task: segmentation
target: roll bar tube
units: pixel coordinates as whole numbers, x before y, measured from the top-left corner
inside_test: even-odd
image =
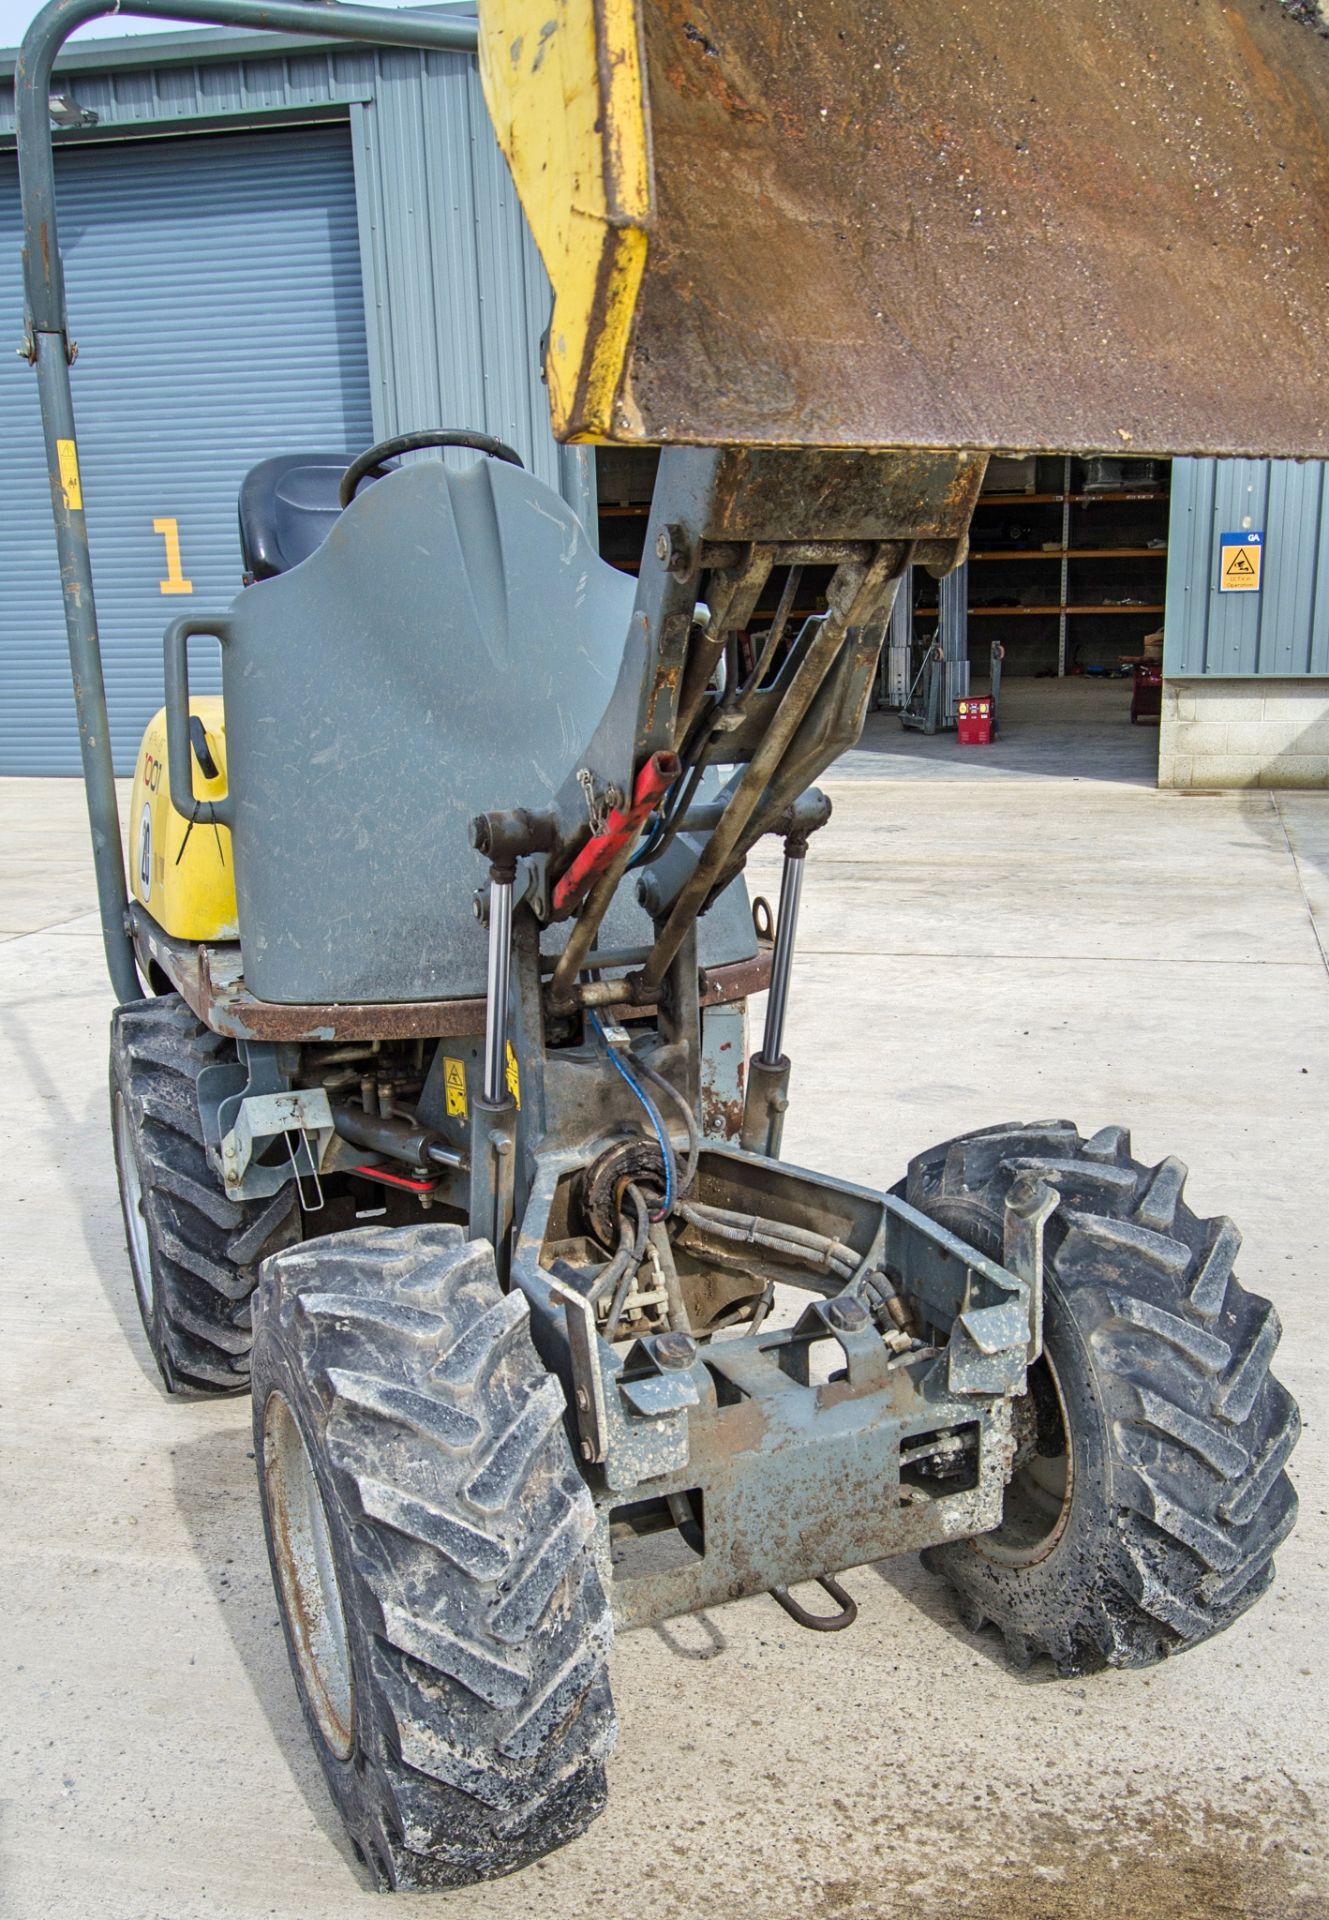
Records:
[[[35,17],[22,40],[16,70],[17,141],[24,239],[25,336],[21,352],[36,368],[103,938],[112,987],[120,1004],[143,996],[133,949],[70,377],[71,347],[56,214],[53,138],[48,105],[55,61],[68,35],[92,18],[118,12],[160,20],[316,35],[327,39],[470,53],[479,47],[475,21],[422,16],[325,0],[113,0],[51,0]]]

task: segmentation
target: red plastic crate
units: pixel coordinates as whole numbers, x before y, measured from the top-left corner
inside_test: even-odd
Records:
[[[991,743],[992,703],[991,695],[961,698],[957,704],[957,731],[959,745],[982,745]]]
[[[1161,718],[1162,661],[1140,659],[1134,663],[1132,697],[1130,717],[1132,723],[1136,723],[1142,718]]]

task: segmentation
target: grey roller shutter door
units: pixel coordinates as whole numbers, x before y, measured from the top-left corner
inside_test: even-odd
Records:
[[[131,772],[141,728],[162,701],[162,630],[178,613],[220,610],[241,587],[235,500],[247,468],[273,452],[364,447],[373,438],[351,147],[347,127],[318,128],[89,146],[59,154],[59,208],[72,331],[81,351],[72,377],[116,767]],[[35,377],[19,357],[4,355],[0,368],[0,773],[74,774],[80,770]],[[16,166],[12,154],[0,156],[0,342],[21,339],[20,232]],[[195,691],[216,688],[215,648],[195,642]],[[172,521],[179,546],[178,566],[171,566]]]

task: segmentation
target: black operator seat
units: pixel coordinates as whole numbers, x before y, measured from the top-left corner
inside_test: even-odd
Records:
[[[252,468],[241,485],[238,504],[240,539],[246,584],[283,574],[309,557],[327,537],[341,510],[338,495],[341,478],[355,456],[346,452],[288,454],[271,457]]]

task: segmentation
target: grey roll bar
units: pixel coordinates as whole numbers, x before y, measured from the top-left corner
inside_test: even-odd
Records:
[[[472,19],[433,18],[329,0],[123,0],[52,0],[35,16],[22,41],[15,73],[18,153],[24,240],[25,335],[21,352],[36,368],[103,938],[111,983],[120,1004],[142,997],[133,949],[86,522],[83,505],[70,372],[72,357],[56,212],[53,138],[48,105],[55,61],[68,35],[92,18],[118,12],[160,20],[299,33],[339,40],[471,53],[478,48],[478,26]]]

